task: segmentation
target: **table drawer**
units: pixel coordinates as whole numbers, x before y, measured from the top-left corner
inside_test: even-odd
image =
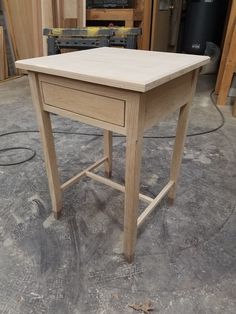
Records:
[[[45,105],[49,105],[58,108],[67,110],[77,114],[113,124],[121,126],[124,126],[125,122],[125,101],[119,99],[108,97],[94,93],[84,91],[47,82],[41,81],[41,88],[43,97],[43,101]]]

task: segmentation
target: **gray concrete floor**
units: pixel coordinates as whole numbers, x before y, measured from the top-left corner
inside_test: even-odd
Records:
[[[204,313],[208,314],[236,313],[236,121],[226,107],[225,111],[226,125],[216,133],[188,138],[184,156],[176,203],[171,207],[164,201],[158,207],[139,232],[137,244],[135,261],[131,266],[124,261],[121,252],[122,242],[123,194],[88,179],[84,180],[64,193],[64,208],[62,218],[57,221],[52,218],[46,174],[38,134],[13,135],[1,138],[1,147],[25,145],[34,148],[38,155],[31,161],[21,165],[0,168],[0,314],[31,314],[130,313],[137,313],[127,305],[151,300],[154,308],[153,313],[173,314],[178,313]],[[37,128],[27,77],[0,84],[0,132]],[[102,138],[74,135],[55,135],[58,160],[62,182],[102,156]],[[156,195],[168,178],[172,139],[144,139],[141,191],[151,196]],[[206,76],[200,79],[191,115],[190,133],[212,128],[219,124],[219,116],[212,105],[209,94],[214,85],[214,77]],[[125,142],[123,138],[114,138],[114,163],[113,180],[124,183],[124,168]],[[53,115],[54,129],[67,131],[100,132],[88,126]],[[147,133],[154,135],[173,135],[176,123],[176,114]],[[18,157],[24,157],[25,152],[18,152]],[[8,153],[9,158],[14,158],[13,154]],[[2,156],[1,161],[7,160]]]

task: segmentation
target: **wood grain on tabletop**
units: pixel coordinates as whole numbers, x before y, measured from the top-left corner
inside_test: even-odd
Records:
[[[138,50],[124,49],[103,47],[101,48],[43,57],[16,61],[17,68],[54,75],[105,85],[142,92],[145,92],[168,81],[200,67],[209,62],[209,57],[203,56],[170,53]]]

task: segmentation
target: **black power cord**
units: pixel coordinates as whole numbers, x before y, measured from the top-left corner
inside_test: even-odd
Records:
[[[9,166],[21,164],[31,160],[35,157],[36,153],[36,151],[29,147],[22,147],[19,146],[15,147],[11,147],[0,149],[0,154],[3,153],[10,151],[17,150],[26,150],[31,152],[30,156],[25,159],[18,161],[14,162],[2,163],[0,161],[0,166]],[[200,132],[195,133],[187,134],[187,137],[191,137],[196,136],[203,135],[215,132],[221,128],[222,128],[225,123],[225,119],[223,114],[219,108],[217,106],[213,97],[213,95],[215,91],[214,90],[210,93],[210,97],[213,105],[218,112],[221,118],[221,122],[220,125],[215,128],[208,130]],[[73,132],[57,131],[53,131],[54,134],[76,135],[87,136],[98,137],[102,137],[103,135],[104,134],[95,133]],[[0,138],[5,136],[14,135],[12,134],[31,133],[39,133],[39,131],[35,130],[21,130],[19,131],[13,131],[0,134]],[[175,138],[175,135],[169,135],[165,136],[144,136],[145,139],[170,139]],[[126,136],[118,135],[113,135],[113,137],[116,137],[121,138]]]

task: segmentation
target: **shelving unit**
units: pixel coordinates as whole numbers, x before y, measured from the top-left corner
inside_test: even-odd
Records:
[[[139,49],[150,49],[150,38],[151,28],[152,8],[152,4],[153,0],[135,0],[135,8],[119,9],[86,9],[86,18],[87,22],[90,21],[104,21],[104,25],[105,23],[110,21],[114,23],[114,22],[118,21],[123,22],[123,26],[128,27],[132,27],[137,26],[142,28],[142,34],[138,46]],[[108,26],[107,24],[103,26]]]

